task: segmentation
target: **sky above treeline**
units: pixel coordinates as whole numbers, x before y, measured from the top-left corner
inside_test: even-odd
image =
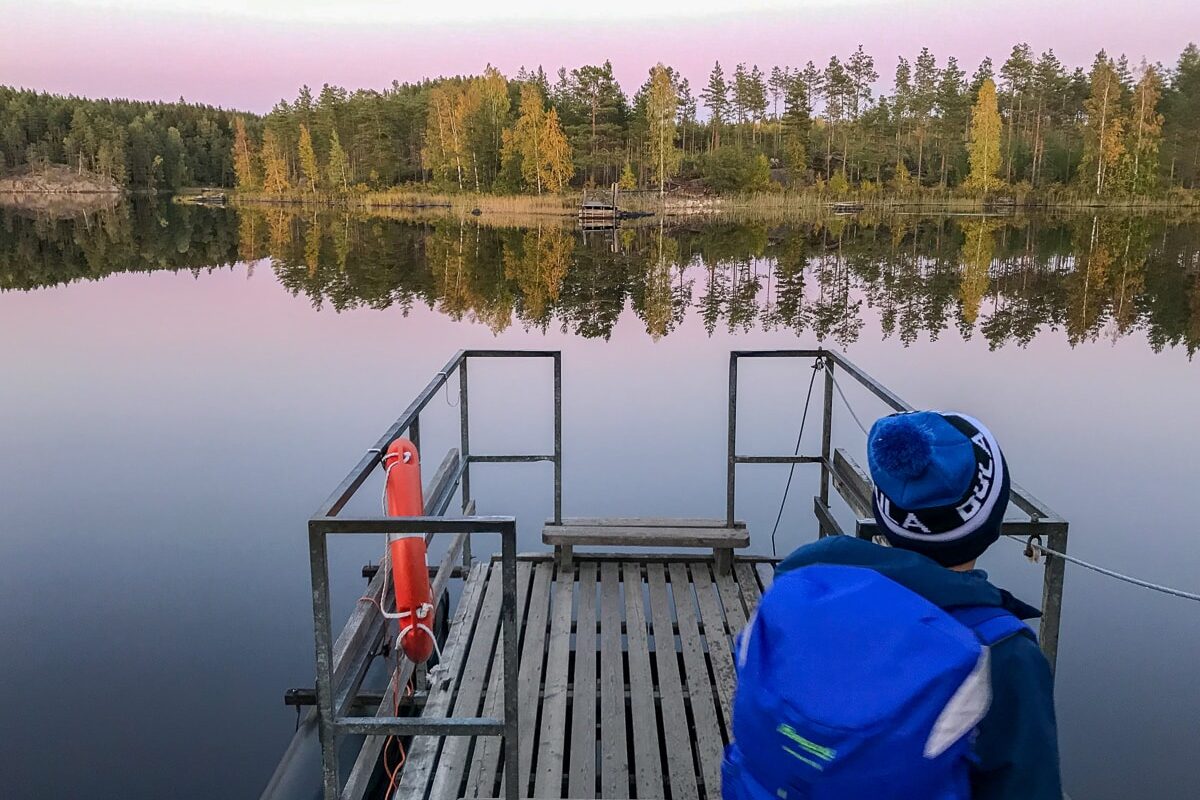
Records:
[[[385,88],[391,81],[480,72],[489,62],[511,77],[520,67],[555,69],[610,60],[625,91],[633,93],[657,60],[676,67],[698,91],[716,59],[730,72],[737,62],[798,66],[810,59],[822,67],[833,53],[845,57],[860,43],[875,59],[882,86],[889,86],[897,56],[915,57],[921,46],[929,46],[942,66],[947,55],[955,55],[969,75],[985,55],[1001,64],[1015,42],[1027,41],[1037,53],[1051,47],[1067,66],[1089,65],[1098,49],[1171,65],[1190,38],[1200,37],[1200,12],[1195,0],[1060,0],[606,0],[602,4],[508,0],[425,3],[385,0],[0,0],[0,83],[66,94],[170,100],[178,98],[264,113],[281,98],[294,98],[299,85],[339,84],[351,88]]]

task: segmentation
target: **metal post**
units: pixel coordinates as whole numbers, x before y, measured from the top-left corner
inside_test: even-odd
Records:
[[[334,719],[332,676],[333,663],[327,544],[324,531],[318,524],[310,523],[309,534],[310,563],[316,667],[316,685],[319,735],[322,757],[323,787],[325,800],[338,800],[340,794],[337,734]]]
[[[562,524],[562,367],[561,352],[556,352],[553,359],[554,367],[554,512],[554,522],[557,526]]]
[[[823,367],[825,371],[823,408],[821,484],[819,497],[822,504],[827,510],[829,506],[831,475],[831,456],[834,379],[833,371],[834,367],[832,359],[822,357]],[[819,537],[823,537],[828,533],[822,525],[819,529]]]
[[[412,420],[408,429],[408,437],[419,455],[421,451],[420,424],[419,412]]]
[[[737,353],[731,353],[729,364],[728,411],[727,469],[726,523],[728,527],[733,527],[735,520],[735,497],[736,485],[735,480],[736,458],[736,415],[737,393]]]
[[[1043,613],[1040,625],[1039,638],[1042,649],[1053,673],[1056,667],[1061,617],[1062,598],[1065,574],[1065,561],[1059,557],[1047,555],[1044,570],[1042,609]],[[1047,547],[1062,553],[1066,553],[1068,534],[1067,524],[1063,522],[1060,529],[1052,530],[1047,539]]]
[[[504,523],[501,531],[502,565],[502,606],[501,613],[503,629],[504,663],[504,699],[505,790],[506,800],[517,800],[521,795],[519,757],[518,640],[516,605],[516,525],[514,520]]]
[[[462,494],[462,510],[465,515],[471,503],[470,476],[469,410],[468,393],[468,357],[464,356],[458,365],[459,377],[460,443],[460,456],[463,467],[461,480]],[[462,553],[462,564],[465,569],[469,568],[472,560],[471,541],[471,535],[464,538]]]

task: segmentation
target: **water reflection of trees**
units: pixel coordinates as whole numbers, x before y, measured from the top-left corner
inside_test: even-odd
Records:
[[[583,235],[555,218],[522,227],[483,225],[472,219],[397,220],[276,208],[242,212],[139,203],[82,220],[50,221],[0,215],[0,289],[28,289],[123,271],[202,269],[265,258],[286,290],[334,310],[424,306],[501,331],[513,323],[542,331],[554,326],[583,337],[608,338],[623,311],[631,309],[654,339],[671,334],[692,314],[709,331],[789,330],[846,347],[861,336],[867,318],[877,318],[884,337],[910,344],[923,335],[936,339],[952,326],[965,337],[982,336],[993,349],[1009,342],[1023,347],[1041,331],[1061,331],[1072,345],[1144,330],[1154,350],[1180,345],[1192,355],[1200,343],[1200,226],[1146,216],[1041,218],[930,217],[840,218],[809,224],[658,221],[616,232]]]

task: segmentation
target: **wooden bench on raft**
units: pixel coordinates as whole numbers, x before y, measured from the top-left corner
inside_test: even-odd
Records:
[[[578,546],[686,548],[712,548],[716,568],[719,574],[728,574],[732,566],[734,550],[749,547],[749,533],[745,522],[737,521],[731,526],[723,519],[666,518],[564,518],[560,525],[549,519],[543,530],[543,543],[554,546],[557,560],[564,569],[571,567],[574,548]]]

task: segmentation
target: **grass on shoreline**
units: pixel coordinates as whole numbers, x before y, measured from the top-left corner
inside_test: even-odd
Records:
[[[623,193],[618,200],[623,210],[667,216],[728,215],[747,217],[776,217],[829,213],[836,204],[861,205],[864,210],[899,213],[975,213],[1021,211],[1174,211],[1200,208],[1200,192],[1177,189],[1163,195],[1127,198],[1096,198],[1057,192],[1016,194],[984,198],[931,189],[905,195],[853,192],[838,195],[807,188],[797,191],[762,192],[744,195],[689,197],[668,194],[664,199],[649,191]],[[342,193],[296,191],[276,195],[241,192],[232,193],[233,204],[325,208],[346,208],[371,213],[392,210],[441,210],[451,214],[520,215],[574,217],[585,192],[573,191],[560,194],[530,195],[451,194],[407,189]],[[588,197],[607,198],[608,192],[590,191]]]

